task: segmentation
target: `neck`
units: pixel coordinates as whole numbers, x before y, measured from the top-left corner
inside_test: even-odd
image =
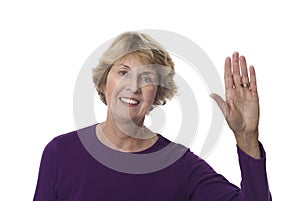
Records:
[[[138,126],[131,121],[121,120],[123,121],[107,118],[107,121],[97,125],[97,136],[100,141],[107,146],[113,149],[124,152],[136,152],[144,150],[148,148],[154,144],[158,138],[158,136],[144,126]]]

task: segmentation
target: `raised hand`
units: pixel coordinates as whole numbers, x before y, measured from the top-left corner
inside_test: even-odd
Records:
[[[259,100],[257,90],[255,69],[251,65],[249,69],[250,80],[248,74],[248,69],[245,57],[243,56],[239,56],[238,52],[235,52],[232,57],[232,61],[230,57],[226,57],[224,71],[225,91],[226,101],[223,100],[219,95],[215,94],[211,94],[211,97],[215,100],[222,111],[224,115],[229,126],[233,132],[235,136],[238,146],[244,151],[251,156],[256,158],[260,158],[260,153],[258,139],[259,108]]]

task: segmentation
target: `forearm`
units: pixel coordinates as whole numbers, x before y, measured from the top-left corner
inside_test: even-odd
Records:
[[[272,200],[271,195],[269,189],[267,176],[266,169],[266,157],[265,152],[262,145],[258,141],[258,144],[260,159],[256,159],[249,154],[245,152],[239,147],[238,148],[239,161],[240,165],[242,180],[241,185],[241,189],[239,195],[239,200],[253,200],[268,201]]]

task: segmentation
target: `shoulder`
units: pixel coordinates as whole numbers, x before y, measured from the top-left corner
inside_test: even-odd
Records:
[[[194,153],[189,149],[187,151],[182,158],[182,160],[185,171],[187,174],[188,175],[190,174],[197,175],[198,178],[213,174],[215,174],[216,173],[214,169],[202,158]]]
[[[77,130],[75,130],[70,132],[62,134],[61,134],[52,139],[52,142],[58,144],[62,144],[66,145],[72,143],[74,143],[78,137],[77,132]]]
[[[161,149],[165,147],[171,143],[174,143],[162,135],[161,134],[157,134],[158,138],[156,145],[159,149]]]
[[[45,150],[58,151],[64,151],[73,150],[79,146],[82,146],[82,144],[78,135],[79,135],[80,131],[85,129],[93,127],[94,126],[90,126],[76,130],[71,131],[63,134],[61,134],[55,137],[46,145]]]
[[[172,153],[173,154],[180,154],[182,155],[178,158],[178,162],[183,166],[185,172],[193,172],[196,170],[202,172],[202,173],[207,172],[214,172],[214,171],[208,163],[202,158],[193,152],[187,147],[181,144],[177,144],[177,143],[171,141],[165,137],[159,134],[159,142],[156,144],[161,148],[163,148],[170,144],[172,146],[169,146]]]
[[[206,164],[206,162],[200,157],[190,150],[191,149],[187,147],[179,143],[179,144],[176,142],[174,142],[165,137],[158,133],[159,139],[156,145],[161,147],[159,148],[163,148],[167,146],[167,145],[171,145],[172,149],[172,151],[174,146],[174,150],[180,150],[181,155],[182,156],[178,159],[182,162],[187,166],[189,166],[193,164]]]
[[[189,149],[188,149],[183,157],[183,159],[184,163],[188,166],[194,165],[198,165],[200,164],[202,165],[207,164],[204,159],[203,159],[199,156],[197,155]]]
[[[77,131],[75,130],[70,132],[62,134],[61,134],[55,137],[48,143],[46,147],[53,147],[58,148],[60,146],[70,146],[72,144],[76,143],[77,137],[78,139]]]

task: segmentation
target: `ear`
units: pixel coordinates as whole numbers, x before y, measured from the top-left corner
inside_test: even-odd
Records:
[[[99,85],[98,91],[99,89],[98,93],[100,96],[101,101],[105,104],[107,104],[106,99],[106,86],[105,85],[100,87]]]
[[[160,90],[160,86],[158,86],[157,89],[155,97],[153,101],[152,105],[157,106],[155,105],[159,105],[158,95],[159,95],[161,88]]]
[[[105,95],[106,91],[106,84],[102,84],[104,85],[99,86],[99,90],[101,94]]]

